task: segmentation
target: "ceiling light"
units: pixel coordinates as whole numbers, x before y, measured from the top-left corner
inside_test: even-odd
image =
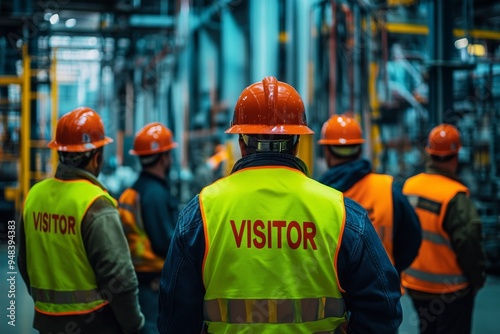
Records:
[[[467,39],[468,38],[462,38],[457,40],[456,40],[454,44],[457,49],[461,49],[467,47],[469,43]]]
[[[52,25],[53,23],[53,25],[59,22],[59,15],[57,14],[55,14],[51,16],[49,20]]]
[[[75,26],[76,24],[76,19],[72,18],[71,18],[67,20],[66,19],[65,25],[67,28],[71,28]]]

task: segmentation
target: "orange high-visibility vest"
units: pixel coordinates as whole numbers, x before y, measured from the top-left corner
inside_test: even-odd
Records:
[[[129,188],[122,193],[119,199],[119,213],[128,242],[134,267],[137,272],[161,272],[162,270],[165,259],[155,254],[152,249],[151,243],[145,231],[142,220],[139,194],[136,190]]]
[[[298,170],[282,167],[245,168],[204,188],[200,194],[200,206],[204,224],[206,247],[203,265],[203,280],[206,290],[204,301],[205,318],[210,333],[240,334],[245,333],[331,333],[346,323],[345,314],[346,310],[337,276],[336,260],[341,241],[345,220],[345,211],[342,193],[311,179]]]
[[[393,247],[393,208],[392,189],[393,177],[389,175],[370,173],[354,184],[351,188],[344,192],[344,196],[353,199],[367,210],[370,219],[392,263],[394,264]]]
[[[457,261],[456,255],[452,248],[449,235],[443,229],[443,222],[450,200],[461,192],[469,194],[468,188],[460,183],[442,175],[422,173],[407,179],[403,188],[403,193],[407,195],[410,202],[415,209],[421,223],[423,240],[418,255],[410,267],[402,275],[403,286],[410,289],[431,293],[444,293],[456,291],[467,287],[468,283]]]

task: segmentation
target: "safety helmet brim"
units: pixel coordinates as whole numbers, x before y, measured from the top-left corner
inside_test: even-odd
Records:
[[[444,150],[434,149],[427,147],[425,149],[428,154],[436,156],[446,156],[457,155],[461,147],[462,146],[457,146],[457,148],[456,149]]]
[[[90,143],[79,144],[69,145],[60,144],[54,139],[50,141],[47,145],[48,148],[55,149],[58,151],[69,152],[85,152],[93,150],[101,147],[113,142],[113,139],[109,137],[105,137],[104,139]]]
[[[319,139],[317,143],[321,145],[353,145],[362,144],[366,141],[363,139],[349,139],[341,138],[339,139]]]
[[[178,145],[177,143],[173,142],[173,143],[160,149],[143,150],[139,151],[132,149],[129,150],[129,154],[139,156],[143,156],[148,155],[157,154],[168,151],[172,149],[177,147]]]
[[[292,135],[299,135],[314,134],[314,132],[308,127],[304,125],[291,125],[287,124],[281,125],[266,125],[244,124],[239,125],[234,125],[225,131],[225,133],[232,134],[269,134]]]

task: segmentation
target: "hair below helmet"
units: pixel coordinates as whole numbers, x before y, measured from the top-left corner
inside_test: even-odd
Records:
[[[293,87],[286,83],[279,81],[274,77],[269,76],[264,78],[261,82],[254,83],[243,90],[235,106],[233,118],[230,128],[226,130],[226,133],[237,134],[263,134],[286,135],[294,135],[311,134],[315,133],[307,126],[305,110],[303,102],[299,94]]]
[[[104,127],[101,117],[92,109],[87,107],[79,107],[61,117],[57,123],[55,138],[47,144],[48,147],[59,151],[68,152],[85,152],[93,150],[113,142],[111,138],[105,136]]]
[[[317,143],[321,145],[355,145],[364,143],[361,126],[355,119],[344,115],[334,115],[322,125],[321,138]]]
[[[429,134],[428,139],[426,150],[430,155],[441,156],[446,156],[459,154],[458,153],[461,147],[460,133],[456,127],[450,124],[440,124],[432,129]]]

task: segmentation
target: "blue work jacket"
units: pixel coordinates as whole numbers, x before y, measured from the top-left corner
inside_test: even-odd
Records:
[[[348,333],[376,333],[395,334],[402,320],[402,309],[399,301],[401,296],[399,276],[389,259],[368,217],[366,210],[352,200],[345,199],[346,217],[344,231],[337,261],[339,283],[344,290],[343,296],[348,312]],[[158,329],[161,334],[172,333],[199,334],[203,327],[203,305],[205,290],[202,278],[202,267],[205,250],[205,240],[203,224],[198,194],[181,211],[163,270],[160,285]],[[242,170],[249,167],[266,166],[294,168],[308,174],[306,165],[298,158],[281,154],[259,153],[242,158],[234,165],[233,172]]]

